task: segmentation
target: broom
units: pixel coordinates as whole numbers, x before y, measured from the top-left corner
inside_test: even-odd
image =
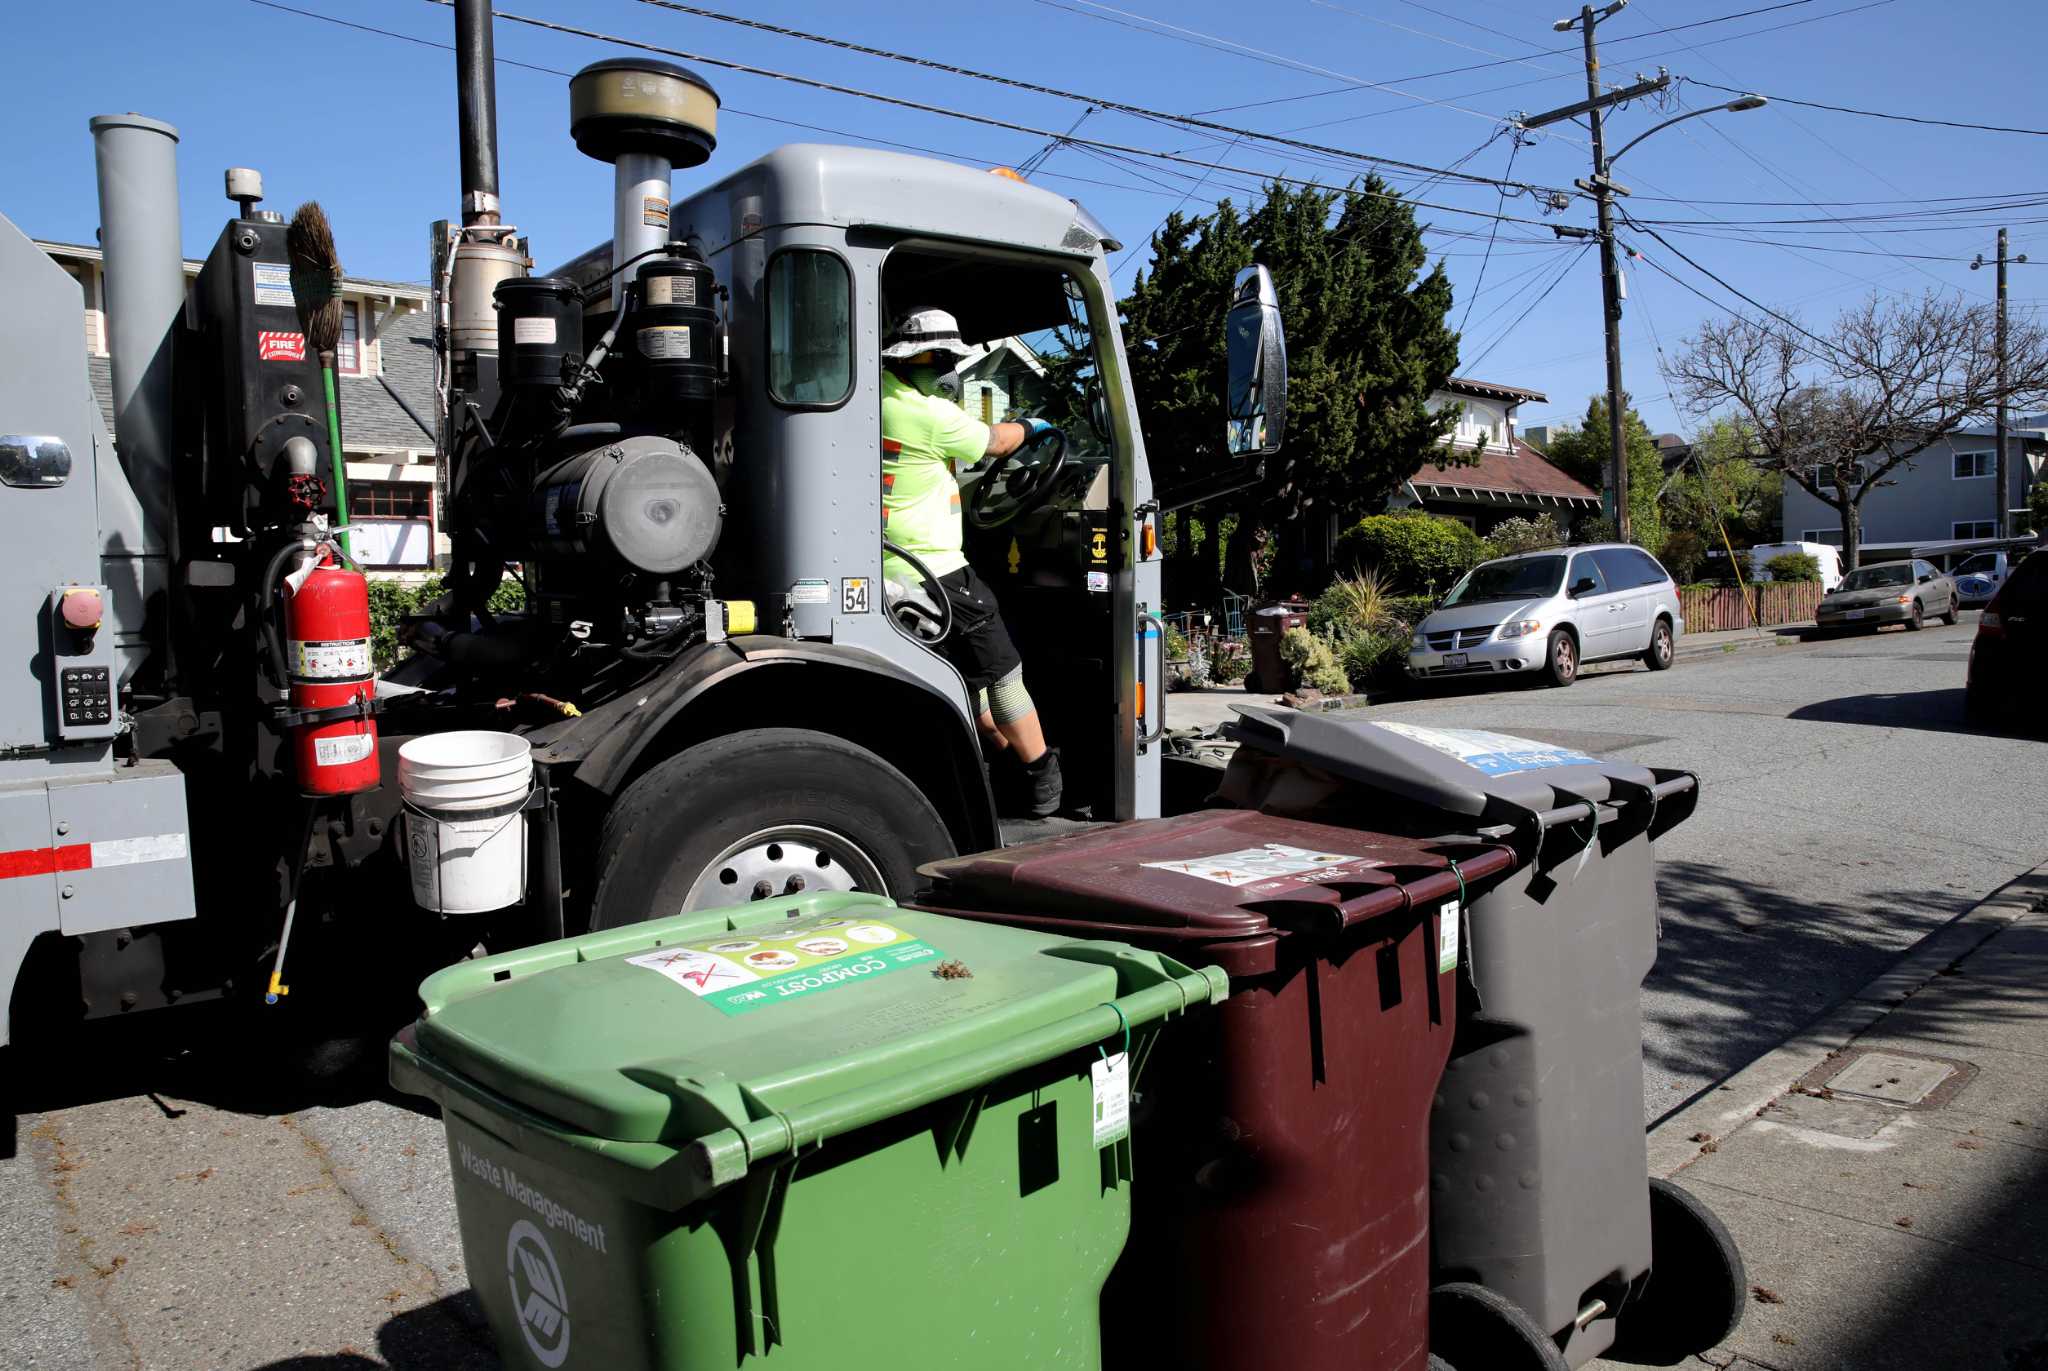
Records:
[[[343,314],[339,291],[342,273],[329,220],[316,200],[301,204],[288,225],[286,242],[290,268],[290,285],[294,303],[308,346],[317,353],[321,365],[334,486],[337,523],[346,528],[349,512],[335,378],[336,356]],[[341,533],[343,552],[350,552],[348,534]]]

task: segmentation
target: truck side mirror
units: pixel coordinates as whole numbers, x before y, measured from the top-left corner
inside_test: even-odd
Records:
[[[1238,272],[1226,321],[1228,368],[1226,447],[1233,456],[1260,457],[1275,454],[1283,444],[1287,380],[1285,339],[1276,293],[1269,271],[1257,263]]]

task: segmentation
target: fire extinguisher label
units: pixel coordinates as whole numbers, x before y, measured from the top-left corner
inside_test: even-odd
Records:
[[[305,680],[340,680],[364,678],[371,675],[370,639],[322,641],[291,640],[289,644],[289,668],[292,676]]]
[[[320,738],[314,740],[315,763],[321,767],[351,764],[368,758],[375,748],[374,734],[366,733]]]

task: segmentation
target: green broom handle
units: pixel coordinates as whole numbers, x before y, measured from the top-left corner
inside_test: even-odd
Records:
[[[337,524],[344,528],[340,535],[344,552],[352,554],[352,547],[346,527],[349,522],[349,510],[346,489],[345,462],[342,447],[334,367],[330,357],[322,356],[322,367],[328,432],[335,489]]]

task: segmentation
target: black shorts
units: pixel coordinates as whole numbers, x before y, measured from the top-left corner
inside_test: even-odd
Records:
[[[970,566],[937,578],[940,587],[951,604],[953,627],[938,648],[957,667],[971,691],[983,690],[1022,665],[1021,659],[1001,618],[994,594]]]

